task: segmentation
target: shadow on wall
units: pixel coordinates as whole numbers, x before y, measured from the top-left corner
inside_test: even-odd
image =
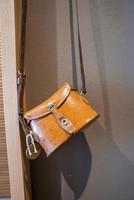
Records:
[[[45,199],[54,200],[52,199],[58,200],[62,199],[61,192],[62,194],[61,187],[62,184],[61,179],[61,172],[63,175],[65,180],[71,189],[74,194],[76,200],[77,199],[81,196],[81,195],[84,190],[88,180],[91,168],[91,152],[88,146],[87,142],[83,133],[79,133],[73,137],[68,142],[63,145],[65,146],[60,148],[49,157],[51,158],[45,158],[43,151],[41,155],[35,162],[34,160],[32,165],[38,166],[37,167],[37,174],[34,181],[33,188],[33,199],[37,199],[37,198],[41,200]],[[36,173],[35,170],[34,168],[34,173]]]
[[[106,77],[106,69],[104,55],[104,46],[102,38],[102,34],[100,24],[100,12],[98,2],[97,0],[89,0],[92,26],[94,39],[97,62],[99,73],[101,85],[101,89],[103,100],[104,107],[104,111],[105,129],[100,125],[98,121],[91,126],[90,131],[93,132],[93,141],[97,147],[95,150],[97,155],[95,159],[96,165],[95,171],[96,175],[95,181],[95,185],[91,186],[91,190],[90,198],[93,199],[108,200],[106,199],[113,200],[134,200],[134,192],[133,188],[134,182],[134,168],[133,164],[129,161],[127,157],[123,154],[115,143],[112,137],[112,130],[109,107],[108,94],[108,87]],[[95,193],[91,192],[93,191],[98,191]]]

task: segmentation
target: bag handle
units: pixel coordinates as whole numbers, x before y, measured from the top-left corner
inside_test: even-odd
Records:
[[[21,27],[20,44],[20,53],[19,58],[20,66],[18,72],[18,81],[17,85],[18,91],[18,102],[19,114],[21,115],[23,112],[23,98],[24,94],[25,78],[24,60],[25,58],[25,45],[26,29],[27,11],[27,0],[22,0],[22,8],[21,23]],[[82,49],[80,33],[79,21],[78,10],[78,4],[77,0],[75,0],[76,6],[76,13],[77,25],[78,39],[79,53],[80,63],[81,81],[81,88],[80,93],[84,95],[86,94],[86,90],[85,75],[83,61]],[[73,24],[73,0],[69,0],[70,6],[70,22],[71,20]],[[76,71],[75,66],[73,66],[73,67],[73,71],[75,75],[76,77],[77,69]],[[74,27],[72,23],[72,28]],[[73,34],[74,36],[74,33]]]

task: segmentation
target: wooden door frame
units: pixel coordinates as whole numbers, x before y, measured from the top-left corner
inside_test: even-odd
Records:
[[[24,177],[24,167],[23,157],[21,149],[20,133],[17,112],[17,98],[16,75],[16,68],[17,70],[16,61],[16,45],[15,22],[15,1],[13,0],[1,0],[0,3],[0,18],[1,22],[2,42],[2,50],[3,48],[2,55],[2,66],[3,88],[4,110],[5,123],[6,135],[7,150],[8,158],[9,173],[10,183],[11,199],[14,200],[30,200],[27,190]]]

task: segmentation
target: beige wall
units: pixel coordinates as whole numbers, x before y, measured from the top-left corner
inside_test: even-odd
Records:
[[[38,159],[31,163],[32,181],[34,199],[71,200],[77,199],[84,200],[134,200],[134,192],[133,188],[134,182],[134,137],[133,130],[134,108],[133,104],[134,100],[134,68],[133,66],[134,38],[133,34],[134,30],[133,22],[134,14],[134,2],[130,0],[105,0],[101,1],[95,0],[79,0],[79,12],[85,70],[86,72],[86,80],[88,91],[88,96],[92,104],[101,115],[98,121],[91,125],[85,132],[85,136],[81,134],[75,138],[47,160],[43,155]],[[68,1],[64,0],[37,0],[29,1],[28,9],[27,44],[26,50],[27,82],[27,104],[29,108],[41,102],[51,94],[62,82],[67,81],[72,82],[71,70],[72,60],[70,37],[69,12]],[[76,61],[77,67],[79,67],[78,54],[76,47]]]

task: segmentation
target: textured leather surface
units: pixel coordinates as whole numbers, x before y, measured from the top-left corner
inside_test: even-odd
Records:
[[[63,115],[63,116],[71,121],[75,128],[73,132],[74,134],[76,133],[87,125],[93,120],[98,117],[98,115],[85,99],[85,97],[81,96],[77,90],[71,89],[70,85],[66,82],[59,90],[46,101],[38,106],[29,111],[25,113],[24,117],[28,122],[34,132],[38,135],[40,142],[41,145],[45,151],[48,157],[55,149],[56,149],[67,140],[68,140],[70,136],[67,131],[64,130],[59,124],[56,119],[54,115],[48,108],[48,103],[50,102],[54,102],[57,108],[57,111]]]

